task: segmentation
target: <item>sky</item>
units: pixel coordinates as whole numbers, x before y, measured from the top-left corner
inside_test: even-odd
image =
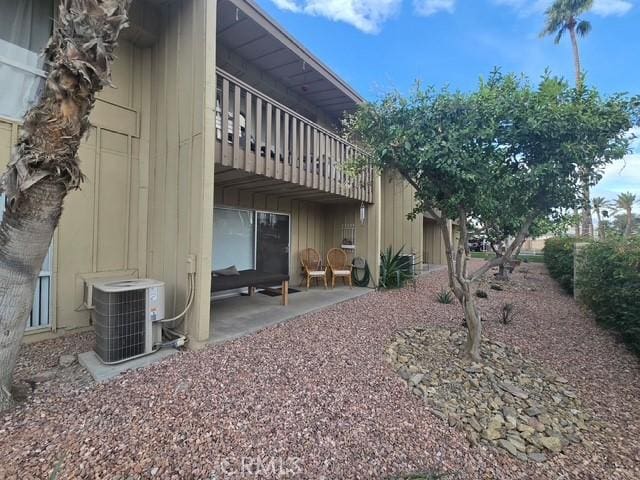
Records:
[[[352,85],[364,98],[372,100],[393,89],[405,92],[418,80],[425,85],[448,86],[452,89],[472,90],[481,76],[487,76],[495,66],[503,72],[523,73],[535,81],[546,69],[571,81],[575,78],[570,42],[567,36],[557,46],[550,37],[542,39],[538,36],[544,24],[544,11],[553,0],[256,0],[264,9],[335,72]],[[594,0],[593,10],[583,16],[592,23],[593,29],[587,37],[580,39],[581,58],[587,82],[605,93],[626,92],[640,95],[640,0]],[[608,166],[602,180],[592,191],[592,196],[603,196],[610,199],[625,191],[636,192],[640,198],[640,141],[635,141],[633,151],[624,159]]]

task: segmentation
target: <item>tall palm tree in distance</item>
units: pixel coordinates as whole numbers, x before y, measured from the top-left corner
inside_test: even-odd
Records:
[[[632,212],[633,206],[637,199],[636,195],[629,192],[619,194],[616,200],[616,206],[621,209],[625,211],[626,215],[626,225],[624,235],[626,238],[632,234],[633,222],[633,216]]]
[[[602,214],[603,210],[611,206],[610,202],[603,197],[594,197],[592,200],[592,206],[597,218],[598,224],[598,240],[604,240],[605,236],[605,225],[602,220]]]
[[[546,21],[544,28],[540,34],[541,37],[555,35],[554,41],[557,45],[565,33],[569,34],[572,46],[576,81],[576,89],[581,90],[583,86],[583,80],[578,42],[578,36],[584,37],[593,29],[590,22],[579,17],[593,7],[593,0],[555,0],[553,4],[545,11]],[[589,186],[590,178],[590,172],[585,170],[582,174],[582,236],[593,236],[593,222],[591,213],[590,190]]]

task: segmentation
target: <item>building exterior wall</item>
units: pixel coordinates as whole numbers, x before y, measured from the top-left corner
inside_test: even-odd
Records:
[[[154,9],[152,18],[159,20],[157,41],[150,46],[136,46],[124,36],[116,53],[117,58],[113,65],[113,83],[118,88],[107,88],[100,93],[90,119],[93,126],[78,153],[86,179],[81,190],[70,193],[65,202],[64,212],[54,238],[54,258],[52,271],[54,322],[48,331],[30,332],[27,342],[90,327],[90,313],[82,306],[84,279],[101,276],[148,276],[166,281],[167,315],[182,309],[186,296],[186,257],[192,255],[196,257],[198,274],[196,299],[185,326],[194,343],[208,339],[211,245],[213,205],[213,149],[215,117],[215,6],[204,0],[175,0]],[[11,150],[17,139],[19,124],[0,117],[0,162],[8,162]],[[138,29],[135,35],[150,43],[145,29]]]
[[[326,251],[326,239],[325,232],[327,228],[327,213],[326,206],[319,203],[292,198],[281,198],[276,194],[254,193],[245,190],[241,191],[234,188],[227,188],[217,187],[215,191],[215,207],[227,207],[265,211],[290,215],[290,256],[289,269],[292,287],[299,284],[302,279],[299,257],[299,252],[307,248],[315,248],[322,256]]]
[[[414,189],[405,181],[399,177],[385,172],[381,179],[381,195],[377,198],[381,202],[382,228],[381,248],[385,249],[391,246],[394,252],[403,247],[404,253],[415,253],[417,261],[422,262],[423,256],[423,226],[419,215],[415,220],[408,220],[406,215],[412,212],[415,206]]]
[[[147,276],[165,281],[166,287],[166,313],[182,311],[187,297],[187,256],[192,255],[196,257],[197,280],[195,301],[187,317],[184,328],[189,335],[192,347],[209,339],[210,274],[213,212],[215,119],[215,3],[204,0],[178,0],[161,6],[161,24],[158,41],[151,49],[151,77],[149,93],[153,101],[149,124],[149,206],[147,264]]]
[[[356,251],[348,251],[349,259],[359,255],[368,261],[371,269],[377,268],[379,251],[376,233],[378,221],[373,214],[368,212],[364,224],[360,222],[360,206],[352,202],[333,204],[325,204],[293,198],[281,198],[276,194],[253,193],[232,188],[216,187],[215,192],[215,208],[224,207],[264,211],[290,215],[290,258],[289,269],[292,287],[301,284],[303,277],[298,253],[307,248],[315,248],[324,259],[329,249],[341,247],[343,237],[343,226],[355,225]],[[374,205],[368,205],[366,210],[373,209]]]
[[[423,229],[424,227],[423,240],[424,244],[423,249],[423,255],[422,262],[430,264],[446,264],[446,257],[444,241],[441,229],[435,220],[424,218],[423,221]]]
[[[143,93],[144,79],[148,74],[144,51],[125,41],[121,43],[117,53],[119,58],[113,68],[113,82],[120,88],[105,90],[99,94],[91,119],[92,126],[79,151],[81,167],[86,179],[79,191],[71,192],[65,201],[64,212],[54,238],[54,258],[52,272],[52,316],[51,329],[44,332],[34,331],[29,333],[32,339],[38,339],[55,332],[59,333],[90,327],[90,313],[83,309],[83,278],[102,274],[115,275],[134,275],[145,267],[145,242],[146,192],[139,179],[146,176],[146,161],[141,156],[141,136],[139,120],[147,106]],[[0,162],[7,164],[20,127],[18,122],[0,119]]]
[[[182,327],[190,337],[190,345],[196,347],[209,339],[210,291],[214,206],[230,206],[291,214],[291,239],[290,272],[294,286],[302,280],[298,256],[302,248],[313,247],[324,256],[329,248],[341,246],[344,225],[355,226],[355,254],[368,260],[373,277],[378,278],[380,251],[389,246],[416,254],[420,261],[423,257],[423,225],[421,219],[410,221],[405,217],[415,207],[413,189],[398,178],[373,176],[373,204],[347,198],[324,203],[271,193],[252,193],[223,187],[215,189],[216,113],[216,4],[205,0],[177,0],[143,6],[152,10],[153,25],[146,25],[121,41],[113,68],[114,88],[101,92],[91,117],[92,127],[78,154],[87,179],[80,191],[70,193],[54,239],[53,284],[53,323],[51,331],[29,334],[30,341],[91,327],[89,311],[82,307],[84,279],[100,276],[126,276],[155,278],[166,282],[166,315],[181,311],[187,298],[187,257],[196,258],[196,300]],[[18,135],[18,122],[0,118],[0,162],[7,162]],[[364,219],[359,218],[361,207],[367,212]]]

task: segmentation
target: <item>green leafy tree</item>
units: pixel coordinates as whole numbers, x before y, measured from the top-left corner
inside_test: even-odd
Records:
[[[630,192],[626,192],[618,195],[616,199],[616,205],[619,209],[624,210],[626,219],[624,231],[624,236],[627,237],[631,235],[633,231],[634,221],[634,217],[632,211],[637,199],[636,195]]]
[[[583,77],[577,36],[584,37],[593,29],[590,22],[581,18],[581,15],[589,11],[593,5],[593,0],[556,0],[546,11],[546,22],[543,30],[540,34],[541,37],[555,35],[554,41],[557,45],[567,31],[571,41],[574,63],[576,88],[580,90],[583,86]],[[586,168],[583,172],[582,184],[582,215],[580,228],[576,228],[576,236],[580,234],[579,229],[584,237],[593,237],[593,224],[590,199],[590,171]]]
[[[363,104],[357,112],[344,120],[348,136],[364,143],[371,155],[357,159],[355,167],[362,168],[372,162],[381,170],[397,171],[414,188],[417,207],[409,216],[427,211],[440,227],[445,243],[449,285],[464,311],[469,333],[466,345],[467,357],[480,361],[481,321],[473,293],[475,283],[492,268],[501,264],[519,248],[535,222],[576,206],[579,192],[579,167],[584,158],[598,158],[601,165],[626,154],[629,141],[625,134],[630,125],[629,104],[619,97],[604,100],[595,92],[589,91],[585,104],[574,101],[578,92],[557,79],[544,78],[538,87],[532,88],[527,82],[512,75],[504,76],[494,72],[487,81],[482,81],[474,92],[466,93],[417,87],[408,97],[392,92],[376,102]],[[469,224],[495,225],[497,229],[506,229],[504,219],[510,217],[514,223],[507,226],[516,235],[503,256],[490,259],[473,271],[469,266]],[[459,236],[457,240],[448,227],[448,221],[459,219]],[[585,151],[595,152],[599,155],[585,155]]]

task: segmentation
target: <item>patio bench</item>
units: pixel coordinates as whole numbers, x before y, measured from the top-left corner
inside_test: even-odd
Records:
[[[227,276],[215,275],[212,271],[211,286],[211,293],[248,287],[250,296],[254,296],[256,288],[261,288],[268,291],[274,292],[271,286],[281,283],[282,305],[288,305],[288,291],[289,275],[277,273],[261,272],[251,269],[239,271],[239,275],[231,275]]]

